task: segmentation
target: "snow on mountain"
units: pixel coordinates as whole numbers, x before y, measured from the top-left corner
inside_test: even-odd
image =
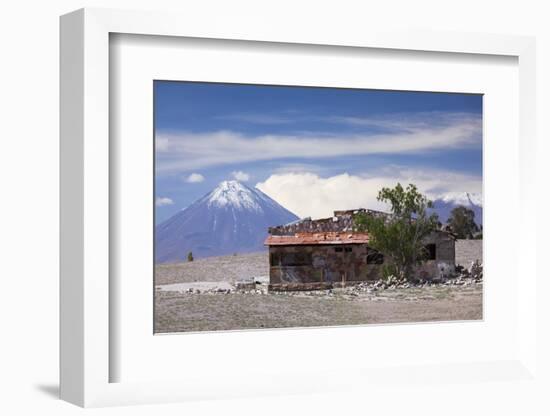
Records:
[[[454,192],[452,193],[447,193],[439,196],[433,199],[434,206],[433,211],[437,213],[441,222],[445,223],[449,217],[452,209],[458,206],[465,206],[465,207],[473,210],[475,215],[475,221],[478,225],[482,225],[483,215],[483,203],[482,194],[478,193]]]
[[[195,258],[265,250],[263,243],[267,234],[268,227],[287,223],[299,218],[256,188],[251,188],[237,181],[224,181],[209,193],[156,227],[155,234],[155,261],[159,263],[181,261],[187,258],[187,252],[192,251]]]
[[[261,211],[261,207],[258,200],[261,200],[260,191],[254,190],[236,181],[224,181],[208,195],[207,202],[208,207],[212,207],[223,208],[229,206],[238,210],[247,210]]]
[[[452,192],[441,195],[443,196],[438,197],[444,202],[449,203],[453,203],[457,205],[463,205],[465,206],[470,205],[483,206],[482,199],[482,194],[478,193]]]

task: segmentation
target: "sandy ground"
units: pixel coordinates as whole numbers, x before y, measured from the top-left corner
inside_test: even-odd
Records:
[[[361,292],[351,293],[350,288],[334,290],[330,292],[320,291],[284,293],[267,293],[268,269],[268,256],[266,252],[230,256],[216,257],[175,264],[157,265],[155,271],[155,333],[177,332],[325,326],[378,324],[385,323],[462,320],[482,320],[482,283],[461,286],[438,285],[403,289],[387,289],[371,293]],[[246,293],[235,291],[235,281],[253,281],[263,282],[257,286],[259,290]],[[465,242],[465,256],[478,256],[478,249]]]
[[[185,283],[199,281],[219,282],[224,281],[232,282],[243,280],[251,279],[255,277],[268,276],[269,270],[268,251],[257,253],[251,253],[198,259],[192,262],[177,263],[169,264],[160,264],[155,267],[155,285],[160,285],[176,283]]]
[[[253,294],[249,293],[217,293],[195,294],[161,291],[157,291],[156,302],[156,332],[205,331],[270,328],[374,324],[387,323],[462,320],[482,320],[482,284],[467,286],[443,286],[381,291],[376,294],[360,294],[353,297],[344,290],[335,290],[331,295],[326,292]]]
[[[187,292],[191,289],[196,290],[200,290],[201,292],[209,290],[229,290],[234,289],[235,286],[231,283],[222,281],[220,282],[199,282],[179,283],[167,284],[163,285],[159,285],[155,288],[160,291],[183,292]]]

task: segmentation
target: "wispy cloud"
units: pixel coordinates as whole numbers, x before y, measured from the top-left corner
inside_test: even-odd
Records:
[[[253,136],[246,136],[236,131],[220,131],[204,133],[158,134],[157,139],[157,152],[158,156],[157,173],[184,171],[219,165],[290,158],[308,159],[338,157],[352,155],[421,153],[435,150],[463,148],[479,145],[481,141],[481,116],[470,114],[448,114],[430,113],[430,117],[416,115],[409,118],[398,117],[381,119],[377,121],[391,131],[372,133],[312,134],[288,135],[268,134]],[[359,123],[358,118],[346,122]],[[360,119],[367,123],[374,123],[365,119]]]
[[[249,174],[242,171],[234,171],[233,170],[232,175],[237,181],[245,182],[249,180],[250,179],[250,175]]]
[[[202,174],[196,173],[191,173],[191,174],[184,178],[185,182],[190,183],[199,183],[204,181],[205,179],[205,178]]]
[[[155,205],[158,207],[166,206],[167,205],[171,205],[174,203],[172,199],[165,197],[157,197],[155,201]]]
[[[170,142],[167,138],[161,137],[156,137],[155,140],[155,150],[158,152],[164,152],[168,150],[170,146]]]
[[[358,115],[350,116],[332,116],[315,115],[294,111],[289,111],[278,113],[238,113],[223,115],[214,118],[221,120],[236,121],[249,124],[270,125],[305,123],[330,124],[339,124],[358,127],[366,127],[386,129],[390,131],[402,130],[407,131],[412,131],[419,128],[423,128],[437,124],[441,125],[459,122],[463,119],[472,117],[472,113],[460,112],[455,112],[431,111],[411,113],[397,113],[362,116]]]
[[[418,170],[394,167],[389,167],[373,175],[351,175],[347,173],[324,178],[312,173],[291,173],[271,175],[267,180],[256,184],[256,187],[296,214],[302,217],[310,216],[314,218],[329,217],[336,210],[343,209],[366,208],[382,210],[388,210],[387,206],[376,199],[379,190],[383,187],[394,187],[398,181],[403,184],[413,183],[417,185],[421,191],[433,199],[452,193],[466,192],[475,193],[481,193],[482,178],[476,176],[440,170]]]
[[[421,131],[428,128],[442,127],[467,122],[472,122],[476,121],[481,124],[481,115],[461,112],[450,112],[433,111],[429,112],[403,113],[384,114],[373,116],[334,116],[329,118],[331,122],[363,127],[368,127],[382,129],[389,131],[414,132]]]
[[[239,114],[232,114],[224,115],[216,117],[217,119],[222,120],[235,121],[252,124],[270,125],[285,124],[296,122],[296,118],[283,115],[268,114],[250,113],[241,113]]]
[[[276,167],[272,172],[276,174],[293,173],[318,173],[323,171],[327,168],[318,164],[306,163],[286,163]]]

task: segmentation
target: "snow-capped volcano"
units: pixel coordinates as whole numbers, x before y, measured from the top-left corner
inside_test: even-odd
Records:
[[[269,227],[295,221],[298,217],[256,188],[251,188],[237,181],[223,181],[213,190],[186,208],[156,227],[155,234],[155,259],[156,263],[183,261],[191,250],[195,258],[265,250],[263,244]]]
[[[433,200],[434,206],[433,210],[439,215],[439,220],[443,223],[445,223],[449,217],[452,209],[458,206],[464,206],[474,211],[475,217],[475,221],[478,225],[482,225],[483,218],[482,217],[483,209],[482,194],[478,193],[453,192],[441,195],[434,199]]]
[[[224,208],[229,207],[238,210],[247,210],[262,211],[262,200],[270,204],[276,202],[255,188],[250,188],[237,181],[223,181],[211,192],[207,196],[207,203],[208,207]]]

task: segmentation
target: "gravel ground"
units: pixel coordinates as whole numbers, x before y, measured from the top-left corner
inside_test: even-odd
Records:
[[[373,294],[358,294],[352,295],[345,288],[331,292],[285,293],[258,294],[254,293],[182,293],[166,291],[157,291],[155,329],[156,333],[196,331],[234,330],[268,328],[377,324],[386,323],[464,320],[482,320],[482,284],[478,283],[467,286],[432,286],[432,287],[386,290]]]
[[[330,291],[268,293],[266,289],[268,272],[268,252],[257,253],[199,259],[191,262],[157,265],[155,271],[155,333],[179,332],[322,326],[376,324],[385,323],[461,320],[482,320],[482,282],[453,286],[440,285],[382,290],[368,293],[347,288]],[[471,259],[481,255],[479,242],[472,240],[462,240],[461,247],[466,248],[463,252]],[[245,293],[235,289],[235,282],[252,279],[262,282],[258,290]]]
[[[160,285],[178,283],[185,283],[199,281],[216,282],[225,281],[232,282],[248,279],[259,276],[267,276],[269,273],[269,268],[268,251],[263,252],[233,255],[198,259],[192,262],[155,265],[155,285]]]

